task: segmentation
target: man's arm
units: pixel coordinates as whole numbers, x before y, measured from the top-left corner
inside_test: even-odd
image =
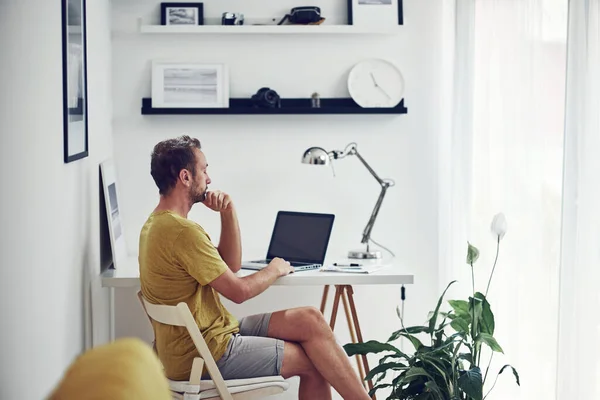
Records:
[[[279,258],[275,258],[268,266],[257,272],[245,277],[241,278],[236,275],[229,269],[208,284],[222,295],[237,304],[240,304],[254,297],[263,292],[276,281],[279,277],[287,275],[293,271],[290,263]]]
[[[234,273],[239,271],[241,267],[241,258],[242,254],[241,245],[241,236],[236,212],[232,201],[229,195],[220,191],[210,191],[206,193],[206,197],[203,204],[214,211],[220,212],[221,218],[221,233],[219,243],[217,249],[222,259]]]
[[[236,212],[232,204],[230,204],[229,208],[220,212],[221,218],[221,231],[219,243],[217,247],[219,253],[232,272],[238,272],[241,267],[241,259],[242,255],[240,230]]]

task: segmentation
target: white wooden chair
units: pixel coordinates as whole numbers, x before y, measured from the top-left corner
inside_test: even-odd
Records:
[[[290,385],[280,376],[273,376],[244,379],[224,380],[186,303],[182,302],[175,306],[157,305],[150,303],[143,297],[142,293],[138,290],[138,296],[143,307],[149,318],[163,324],[186,327],[201,357],[196,357],[193,362],[189,381],[178,381],[168,380],[174,399],[189,400],[212,399],[233,400],[244,400],[259,399],[286,391]],[[201,380],[204,363],[212,380]]]

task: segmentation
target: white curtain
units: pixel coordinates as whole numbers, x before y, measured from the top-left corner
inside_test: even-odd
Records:
[[[557,392],[557,400],[586,399],[600,399],[600,0],[571,0],[569,17],[568,61],[565,142],[563,221],[560,297],[560,323]]]
[[[444,67],[449,67],[443,82],[453,78],[453,84],[445,86],[446,113],[443,117],[443,133],[440,139],[440,288],[453,279],[460,279],[461,285],[450,296],[465,298],[470,292],[470,271],[465,262],[467,239],[481,250],[481,256],[475,267],[476,289],[484,293],[496,252],[496,243],[490,232],[490,224],[495,213],[504,212],[508,221],[508,232],[501,242],[498,263],[488,295],[496,321],[495,336],[506,354],[494,356],[484,393],[490,388],[501,366],[508,363],[516,368],[521,378],[521,387],[517,386],[510,372],[504,372],[488,399],[543,400],[555,398],[557,374],[557,359],[563,158],[568,0],[457,0],[445,10],[445,33],[454,31],[453,39],[444,39],[452,51],[446,51]]]

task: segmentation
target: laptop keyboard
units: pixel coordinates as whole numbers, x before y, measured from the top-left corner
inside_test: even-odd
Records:
[[[296,267],[298,267],[310,265],[315,265],[313,264],[297,262],[294,262],[290,261],[290,265]],[[268,264],[272,260],[268,260],[266,259],[264,260],[254,261],[258,263],[263,263]]]

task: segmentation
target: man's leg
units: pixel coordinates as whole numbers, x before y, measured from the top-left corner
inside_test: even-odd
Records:
[[[358,376],[352,367],[346,354],[336,341],[332,331],[319,310],[312,307],[299,308],[275,312],[271,316],[268,328],[268,336],[284,340],[298,343],[302,348],[316,369],[334,388],[345,400],[357,399],[367,400],[369,397]],[[285,367],[286,355],[284,351],[284,369]],[[288,342],[284,350],[288,351]]]
[[[285,378],[296,376],[300,376],[299,400],[331,400],[331,386],[323,376],[319,372],[308,357],[300,344],[291,342],[285,342],[284,347],[284,354],[283,363],[281,371],[281,375]]]

